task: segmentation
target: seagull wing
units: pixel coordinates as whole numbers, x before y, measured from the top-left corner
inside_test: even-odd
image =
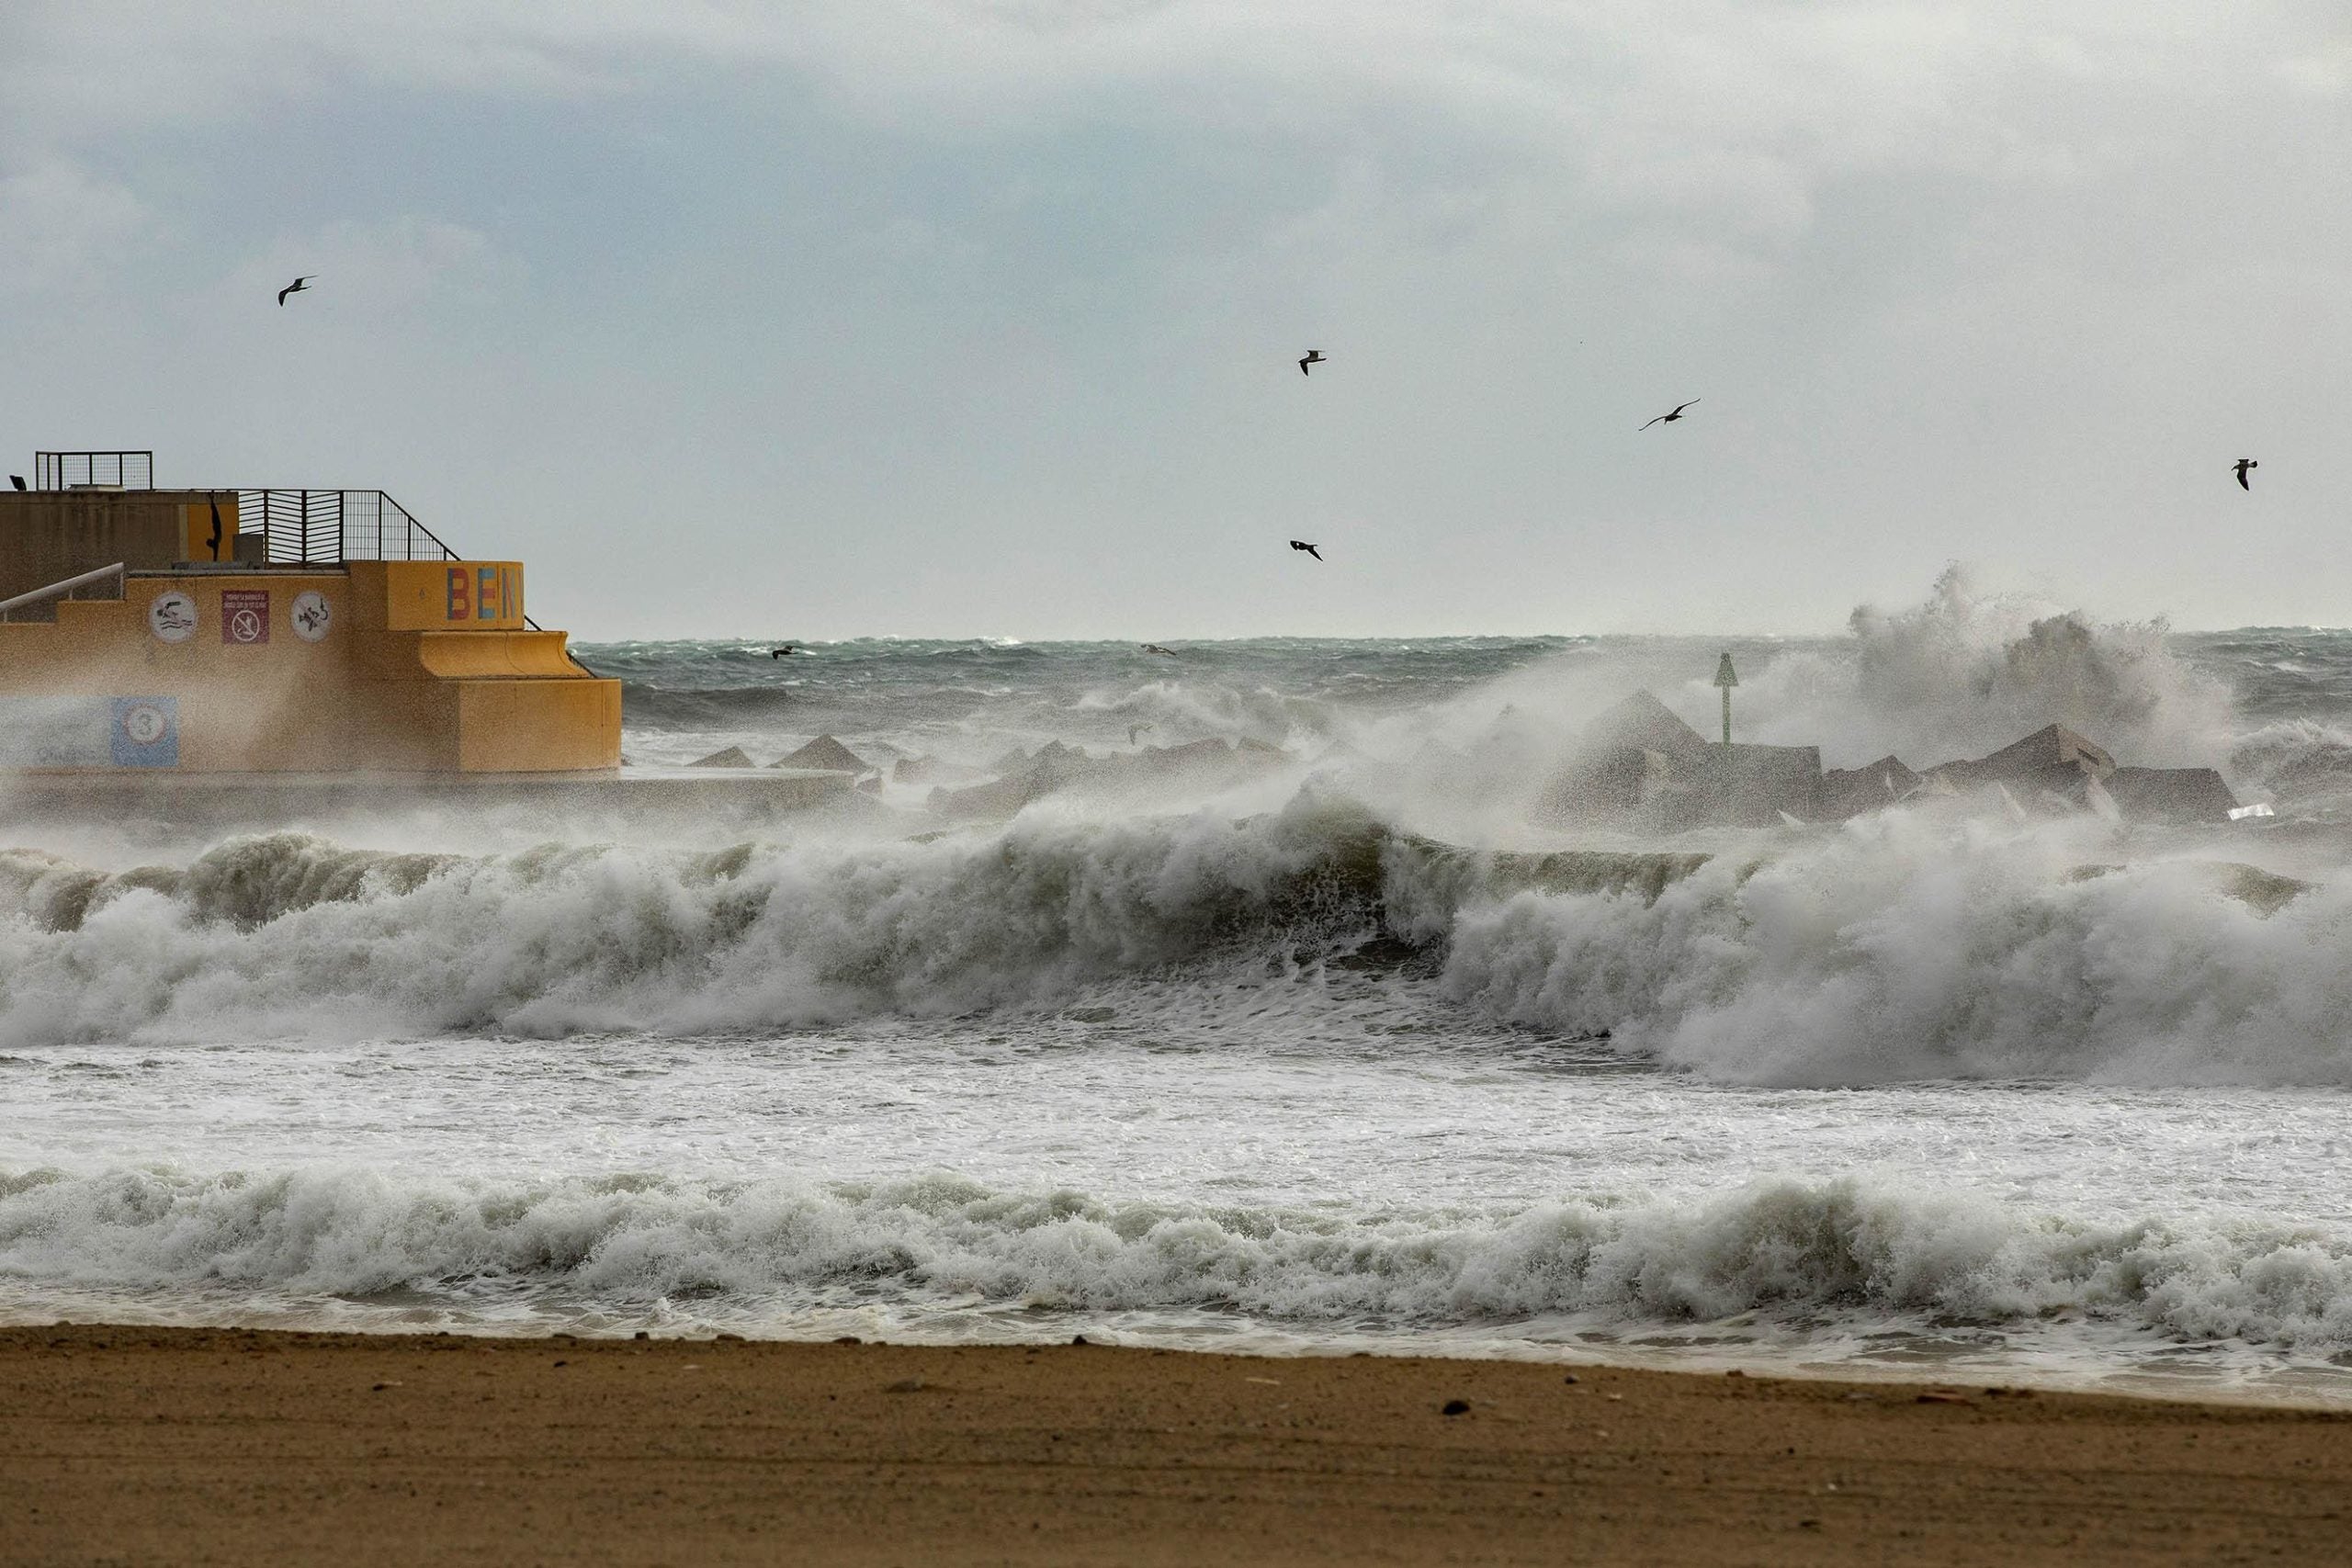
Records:
[[[1657,416],[1637,429],[1641,431],[1645,431],[1651,426],[1665,420],[1668,416]]]
[[[1303,357],[1297,362],[1303,375],[1311,375],[1310,367],[1311,359],[1307,357]]]
[[[1306,546],[1306,552],[1319,562],[1322,560],[1319,551],[1316,546],[1310,544]]]
[[[1694,399],[1677,406],[1673,412],[1674,415],[1679,416],[1688,408],[1694,405],[1700,399]]]
[[[281,307],[285,304],[287,296],[293,291],[296,286],[290,285],[277,292],[277,304]]]
[[[2237,471],[2236,477],[2241,488],[2250,492],[2250,485],[2245,466],[2240,465]]]

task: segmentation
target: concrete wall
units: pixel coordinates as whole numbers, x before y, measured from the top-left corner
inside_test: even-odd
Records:
[[[550,772],[616,768],[619,757],[620,685],[589,676],[564,655],[564,633],[506,629],[521,626],[520,570],[512,563],[353,562],[345,569],[162,572],[128,579],[125,600],[63,602],[55,623],[0,623],[0,768],[156,768],[187,772]],[[438,584],[446,610],[453,570],[467,579],[467,631],[445,613],[426,631],[401,625],[429,619],[420,585]],[[500,587],[494,615],[481,619],[477,592],[486,571]]]
[[[162,570],[182,561],[233,560],[237,526],[237,499],[234,491],[94,490],[53,491],[0,491],[0,600],[29,592],[88,570],[119,562],[133,570]],[[221,520],[221,536],[214,556],[210,520],[216,505]]]

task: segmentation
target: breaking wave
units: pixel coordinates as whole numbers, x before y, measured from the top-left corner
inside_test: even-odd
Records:
[[[1525,1023],[1572,1032],[1610,1032],[1619,1049],[1733,1081],[1825,1085],[1950,1077],[2059,1077],[2136,1083],[2352,1084],[2352,897],[2341,883],[2312,885],[2235,863],[2188,857],[2114,863],[2120,846],[2098,825],[1957,825],[1899,810],[1863,819],[1758,863],[1717,859],[1648,901],[1527,892],[1463,911],[1452,931],[1444,984],[1453,998]]]
[[[2294,803],[2302,815],[2342,813],[2352,798],[2352,732],[2322,721],[2305,718],[2284,720],[2266,725],[2241,739],[2230,754],[2231,770],[2256,790]]]
[[[690,1316],[738,1325],[808,1304],[989,1303],[1096,1313],[1180,1308],[1348,1329],[1494,1324],[1548,1317],[1615,1327],[1764,1316],[1812,1329],[1853,1323],[2030,1327],[2071,1321],[2157,1337],[2329,1353],[2352,1345],[2352,1241],[2335,1232],[2254,1218],[2093,1220],[2030,1211],[1977,1195],[1872,1179],[1765,1179],[1717,1196],[1677,1201],[1571,1197],[1497,1213],[1378,1216],[1100,1200],[1068,1190],[1002,1190],[944,1173],[873,1184],[695,1180],[640,1175],[531,1183],[309,1168],[205,1175],[148,1169],[0,1173],[0,1275],[23,1288],[154,1296],[163,1310],[198,1311],[205,1290],[232,1289],[245,1302],[399,1295],[413,1327],[418,1306],[467,1319],[553,1303],[626,1317],[684,1306]]]
[[[2182,851],[2157,854],[2129,830],[2088,818],[2026,824],[1894,809],[1842,827],[1745,837],[1722,852],[1471,852],[1393,829],[1348,799],[1305,791],[1280,811],[1239,821],[1213,814],[1103,822],[1033,811],[1002,830],[886,844],[742,844],[703,853],[614,845],[548,845],[507,856],[386,853],[289,833],[225,840],[182,865],[104,873],[29,851],[0,852],[0,1042],[643,1032],[671,1036],[893,1015],[939,1017],[1071,1006],[1100,987],[1317,965],[1353,953],[1419,958],[1403,982],[1429,1006],[1552,1034],[1607,1038],[1617,1053],[1732,1081],[1823,1085],[1946,1077],[2055,1077],[2143,1083],[2352,1084],[2352,881],[2290,877]]]

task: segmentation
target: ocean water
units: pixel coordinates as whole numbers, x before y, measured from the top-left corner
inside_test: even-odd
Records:
[[[594,668],[627,681],[627,752],[649,768],[740,745],[763,762],[828,733],[875,762],[927,757],[959,779],[1051,740],[1102,755],[1218,737],[1283,750],[1249,777],[1048,795],[1006,823],[931,817],[928,783],[888,783],[869,809],[740,828],[385,811],[232,837],[113,819],[0,833],[0,1318],[985,1341],[1088,1337],[1280,1353],[1366,1349],[1929,1375],[2352,1401],[2352,634],[2282,627],[2204,635],[2092,621],[1944,580],[1923,603],[1812,639],[1520,637],[1136,645],[857,640],[771,660],[768,641],[584,645]],[[1974,756],[2057,719],[2133,763],[2214,766],[2274,818],[2179,829],[1928,801],[1838,825],[1635,836],[1546,818],[1537,802],[1582,725],[1639,687],[1713,732],[1716,655],[1731,649],[1741,739],[1820,745],[1829,766]]]

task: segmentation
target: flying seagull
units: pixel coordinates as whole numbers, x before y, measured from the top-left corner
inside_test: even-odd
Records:
[[[277,303],[281,307],[285,304],[288,295],[294,292],[306,291],[309,279],[318,275],[304,275],[297,277],[294,282],[279,291],[277,295]]]
[[[1313,364],[1325,362],[1326,357],[1319,349],[1311,349],[1297,362],[1304,376],[1311,374],[1310,367]]]
[[[1694,399],[1676,406],[1670,412],[1654,418],[1638,429],[1645,430],[1658,423],[1670,423],[1678,420],[1683,416],[1683,411],[1702,400]]]
[[[1293,551],[1305,551],[1314,557],[1319,563],[1322,559],[1316,545],[1294,539],[1288,542]]]
[[[2237,481],[2242,488],[2250,491],[2250,484],[2248,480],[2249,470],[2259,466],[2256,459],[2238,459],[2234,466]]]

